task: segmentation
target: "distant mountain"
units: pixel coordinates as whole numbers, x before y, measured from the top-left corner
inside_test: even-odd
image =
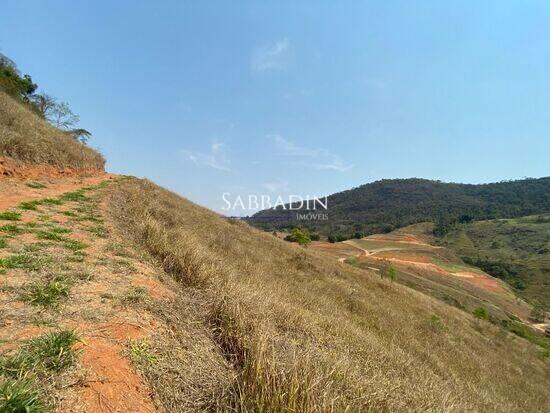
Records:
[[[397,228],[424,221],[443,222],[450,222],[454,220],[476,220],[498,218],[510,218],[541,213],[550,212],[550,177],[544,177],[485,184],[470,184],[448,183],[417,178],[384,180],[378,181],[328,196],[328,207],[326,220],[297,220],[297,211],[285,210],[278,206],[275,214],[273,209],[257,212],[250,221],[254,226],[267,230],[281,230],[298,226],[304,226],[325,235],[347,237],[387,232]],[[268,218],[274,214],[278,218]],[[283,220],[281,216],[289,218]]]

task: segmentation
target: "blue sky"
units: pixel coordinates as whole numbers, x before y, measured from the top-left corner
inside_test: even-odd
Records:
[[[340,1],[262,2],[207,1],[24,1],[4,1],[0,18],[0,51],[14,59],[24,73],[30,73],[44,91],[68,102],[81,117],[81,126],[93,131],[92,144],[107,156],[109,170],[150,179],[212,209],[221,210],[223,191],[235,194],[330,194],[382,178],[417,177],[472,183],[550,175],[550,3],[545,1]]]

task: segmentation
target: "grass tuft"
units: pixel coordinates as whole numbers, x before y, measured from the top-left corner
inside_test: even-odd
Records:
[[[37,271],[41,269],[51,261],[50,257],[42,255],[36,255],[25,253],[19,254],[14,254],[0,260],[0,268],[15,269],[23,269],[29,271]]]
[[[22,379],[18,380],[9,380],[9,379],[0,384],[0,412],[5,413],[39,413],[45,411],[45,408],[39,399],[39,394],[31,382]]]
[[[57,278],[46,282],[39,282],[33,283],[27,286],[25,294],[23,295],[23,299],[33,305],[40,305],[46,307],[53,307],[58,305],[61,299],[69,297],[69,286],[64,278],[58,277]]]
[[[21,213],[11,211],[8,211],[4,212],[0,212],[0,220],[17,221],[19,221],[21,218]]]
[[[85,201],[89,199],[86,195],[84,195],[82,191],[77,191],[73,192],[68,192],[61,195],[60,200],[65,201],[73,201],[78,202]]]
[[[29,181],[31,182],[27,182],[26,185],[27,186],[34,189],[42,189],[47,188],[47,185],[41,182],[35,181]]]
[[[3,232],[9,235],[13,236],[21,234],[25,232],[23,229],[18,226],[14,224],[8,224],[6,225],[0,226],[0,232]]]
[[[32,201],[28,201],[20,203],[18,206],[19,209],[36,211],[41,202],[39,200],[36,200]]]
[[[120,296],[118,300],[120,304],[124,306],[129,305],[141,303],[145,302],[148,296],[148,292],[146,288],[139,286],[131,286],[125,293]]]
[[[131,339],[128,344],[128,351],[131,359],[134,363],[139,364],[152,364],[157,360],[157,356],[151,351],[149,343],[146,339]]]

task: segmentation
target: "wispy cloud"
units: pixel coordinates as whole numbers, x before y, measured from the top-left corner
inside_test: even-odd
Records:
[[[353,168],[353,165],[347,163],[339,156],[323,148],[312,148],[301,146],[279,135],[267,135],[285,155],[297,158],[295,164],[320,170],[332,170],[340,172],[344,172]]]
[[[283,192],[287,192],[289,188],[288,185],[288,181],[284,181],[280,180],[276,182],[266,183],[263,184],[263,187],[267,189],[271,192],[278,193]]]
[[[285,68],[287,64],[287,58],[289,47],[289,40],[285,38],[278,41],[273,45],[263,47],[256,50],[253,54],[251,60],[251,70],[259,72],[269,70],[280,70]]]
[[[209,152],[200,152],[183,149],[182,152],[186,158],[193,162],[198,166],[204,166],[223,171],[231,171],[229,166],[230,162],[227,156],[225,148],[225,144],[219,142],[215,142],[210,145]]]

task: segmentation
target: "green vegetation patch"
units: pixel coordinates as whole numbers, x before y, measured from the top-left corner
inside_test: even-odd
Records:
[[[57,306],[62,298],[68,298],[70,287],[66,280],[62,277],[56,277],[55,279],[44,282],[38,282],[30,284],[26,287],[26,291],[23,295],[23,299],[33,305],[40,305],[46,307]]]
[[[51,258],[47,256],[41,255],[37,255],[26,253],[22,253],[20,254],[15,254],[2,259],[0,259],[0,268],[15,269],[23,269],[29,271],[36,271],[41,269],[49,263],[51,262]]]
[[[76,358],[76,353],[72,347],[78,340],[78,336],[74,330],[63,330],[56,332],[48,333],[28,341],[18,352],[13,355],[0,357],[0,374],[7,377],[16,378],[21,377],[31,372],[36,373],[40,375],[47,372],[58,372],[67,367],[73,364]]]
[[[149,342],[145,339],[131,339],[128,344],[128,352],[130,357],[133,362],[139,365],[148,364],[154,363],[157,359],[156,355],[152,351],[150,347]]]
[[[6,233],[7,234],[13,236],[21,234],[25,232],[22,228],[14,224],[5,224],[7,225],[0,226],[0,232]]]
[[[76,240],[69,239],[65,239],[64,243],[63,241],[63,246],[68,249],[74,251],[79,251],[84,249],[88,246],[84,242]]]
[[[61,195],[60,200],[65,201],[72,201],[77,202],[86,201],[90,199],[85,195],[84,194],[82,190],[79,191],[63,193],[65,194]]]
[[[6,239],[1,237],[0,238],[0,248],[6,248],[8,244]]]
[[[45,411],[45,407],[39,399],[39,393],[34,384],[28,380],[22,379],[15,380],[9,379],[0,383],[0,411],[7,413],[39,413]]]
[[[39,200],[36,200],[32,201],[28,201],[20,203],[18,206],[19,209],[27,210],[31,210],[36,211],[41,203]]]
[[[17,221],[19,221],[21,218],[21,213],[10,211],[6,211],[4,212],[0,212],[0,220]]]
[[[27,186],[34,189],[42,189],[47,188],[47,185],[41,182],[35,181],[29,181],[31,182],[26,182],[26,186]]]
[[[476,318],[480,319],[487,320],[489,319],[489,315],[487,310],[483,307],[478,307],[474,309],[473,314]]]

